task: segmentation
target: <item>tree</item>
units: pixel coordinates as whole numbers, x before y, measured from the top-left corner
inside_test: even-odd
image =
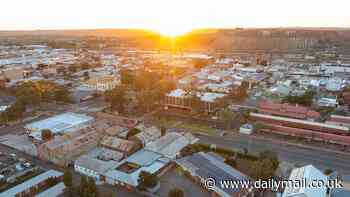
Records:
[[[220,115],[222,120],[223,120],[226,126],[226,129],[230,129],[232,126],[233,121],[236,116],[235,115],[230,109],[227,108],[223,110]]]
[[[166,133],[166,128],[165,127],[161,127],[161,136],[164,136]]]
[[[70,168],[66,168],[64,172],[63,179],[63,181],[66,187],[71,188],[72,188],[73,184],[72,178],[72,174],[70,170],[68,169]]]
[[[325,169],[324,172],[324,174],[328,176],[329,175],[333,173],[333,170],[329,169]]]
[[[81,176],[79,190],[79,196],[82,197],[86,197],[88,193],[87,192],[88,184],[86,176],[82,175],[84,176]]]
[[[238,167],[237,166],[237,161],[232,157],[230,157],[226,159],[225,162],[227,164],[234,168]]]
[[[91,197],[97,197],[98,195],[98,191],[95,180],[92,178],[88,178],[87,188],[86,188],[88,196]]]
[[[125,98],[126,92],[123,87],[115,87],[111,92],[107,92],[105,96],[106,96],[106,100],[108,100],[111,104],[111,108],[112,110],[116,110],[120,113],[124,112],[124,107],[126,100]]]
[[[84,80],[89,80],[90,78],[89,72],[85,71],[87,72],[84,72]]]
[[[68,68],[69,72],[73,73],[77,72],[78,69],[77,66],[73,65],[69,67]]]
[[[139,133],[141,132],[141,130],[137,128],[133,128],[129,130],[127,134],[127,139],[128,139],[133,136],[134,136]]]
[[[59,86],[55,88],[54,93],[54,100],[60,102],[65,102],[67,103],[72,101],[72,99],[69,92],[66,88],[62,86]]]
[[[253,171],[251,175],[254,179],[259,180],[268,180],[273,178],[275,172],[274,165],[271,160],[267,159],[262,159],[264,160],[258,160],[253,163],[252,168]]]
[[[23,102],[19,100],[18,99],[15,103],[8,108],[2,113],[1,114],[1,120],[2,122],[15,121],[23,117],[23,114],[26,110],[25,104],[23,104]]]
[[[168,194],[168,197],[184,197],[184,191],[182,189],[178,188],[174,188],[170,190]]]
[[[279,161],[277,153],[272,151],[264,151],[260,153],[259,156],[260,160],[262,160],[267,159],[271,161],[273,165],[273,169],[275,170],[277,169],[279,165]]]
[[[41,136],[42,140],[47,141],[52,139],[53,138],[53,134],[51,130],[47,129],[43,129],[41,132]]]
[[[151,173],[145,171],[141,171],[139,176],[138,183],[138,187],[140,190],[144,190],[148,188],[153,188],[157,186],[158,182],[158,178],[155,174],[151,174]]]

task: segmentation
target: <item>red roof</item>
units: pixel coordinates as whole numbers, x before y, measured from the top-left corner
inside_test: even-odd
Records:
[[[306,107],[295,105],[297,106],[286,103],[282,104],[264,101],[259,103],[260,111],[263,113],[274,115],[278,115],[288,117],[301,119],[310,118],[318,118],[321,116],[318,112],[310,110]]]

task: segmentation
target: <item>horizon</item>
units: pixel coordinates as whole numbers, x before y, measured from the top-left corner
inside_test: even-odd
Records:
[[[0,31],[23,31],[46,30],[65,30],[122,28],[123,29],[144,29],[158,32],[162,34],[171,35],[180,35],[196,29],[227,29],[239,27],[246,28],[252,27],[257,28],[278,28],[299,27],[350,28],[350,14],[347,10],[350,4],[345,0],[336,0],[331,3],[314,0],[306,1],[298,0],[291,2],[282,2],[275,0],[268,0],[263,2],[255,0],[250,0],[242,2],[234,2],[226,0],[218,0],[214,2],[205,1],[199,3],[193,0],[180,0],[176,1],[166,0],[161,1],[157,0],[144,2],[135,0],[112,2],[107,0],[93,1],[86,2],[81,0],[73,1],[63,0],[59,1],[49,2],[42,0],[26,1],[12,0],[3,3],[4,10],[0,13],[0,17],[4,19],[0,24]]]

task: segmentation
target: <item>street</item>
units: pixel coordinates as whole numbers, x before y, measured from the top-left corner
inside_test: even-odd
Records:
[[[267,150],[276,152],[279,156],[280,160],[286,161],[298,165],[302,165],[311,164],[321,169],[330,169],[335,170],[341,173],[348,174],[350,173],[350,154],[346,154],[338,153],[330,151],[313,149],[306,148],[272,141],[268,139],[254,138],[250,138],[250,136],[246,136],[240,135],[220,137],[221,136],[211,136],[199,135],[197,136],[200,140],[199,143],[215,144],[219,147],[228,148],[237,148],[242,149],[246,148],[250,152],[258,153]]]

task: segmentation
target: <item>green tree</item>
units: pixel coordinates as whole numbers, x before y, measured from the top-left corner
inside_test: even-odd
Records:
[[[107,93],[107,100],[109,100],[111,104],[111,108],[112,110],[116,110],[121,113],[125,112],[124,111],[124,106],[126,102],[125,95],[126,97],[126,92],[123,87],[115,87],[111,92]]]
[[[273,165],[273,170],[276,170],[278,167],[280,162],[279,161],[278,154],[276,152],[270,151],[264,151],[259,154],[260,161],[261,160],[267,159],[271,161]]]
[[[161,136],[164,136],[166,134],[167,130],[165,127],[161,127]]]
[[[141,130],[137,128],[133,128],[129,130],[126,137],[127,137],[127,139],[131,138],[131,137],[136,135],[137,134],[141,132]]]
[[[174,188],[170,190],[168,194],[168,197],[184,197],[185,195],[184,196],[184,191],[182,189],[178,188]]]
[[[41,132],[41,136],[42,140],[47,141],[52,139],[53,138],[53,134],[51,130],[47,129],[43,129]]]
[[[87,197],[87,196],[88,192],[87,194],[88,182],[86,176],[81,176],[79,190],[79,196],[82,197]]]
[[[71,171],[70,172],[69,168],[66,168],[64,172],[63,179],[63,181],[66,187],[68,188],[72,188],[73,184],[73,179]]]
[[[273,178],[275,172],[274,165],[271,160],[267,159],[262,159],[264,160],[258,160],[253,163],[252,168],[253,171],[251,175],[254,179],[259,180],[268,180]]]
[[[88,197],[97,197],[98,195],[98,191],[95,180],[92,178],[88,178],[88,185],[86,189],[87,189],[87,191]]]
[[[227,108],[223,110],[220,114],[221,118],[224,122],[226,127],[226,129],[231,129],[232,125],[233,122],[236,116],[235,113],[234,113],[229,109]]]
[[[158,183],[158,178],[155,174],[151,174],[151,173],[145,171],[141,171],[139,176],[138,183],[138,187],[140,190],[144,190],[148,188],[154,188]]]

